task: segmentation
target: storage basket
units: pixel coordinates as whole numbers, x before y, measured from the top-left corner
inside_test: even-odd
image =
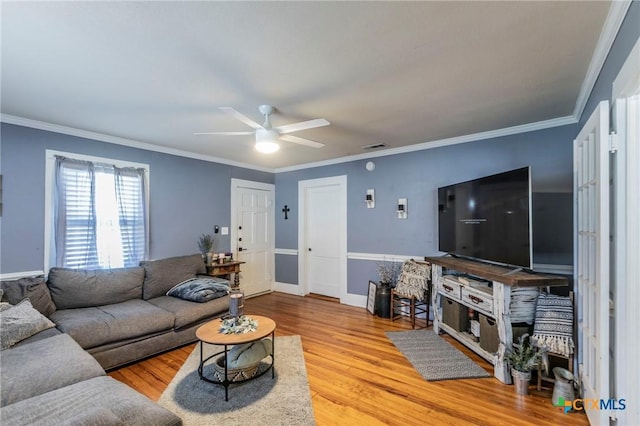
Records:
[[[255,376],[258,372],[260,365],[260,361],[258,363],[238,368],[229,368],[227,371],[227,380],[230,382],[237,382],[249,379]],[[214,379],[224,383],[226,356],[222,355],[216,358],[214,365],[215,369],[213,374]]]
[[[496,320],[488,317],[482,314],[479,315],[480,329],[480,347],[490,353],[494,353],[497,352],[499,344],[499,340]]]
[[[458,332],[466,332],[469,327],[468,308],[461,304],[448,298],[444,297],[442,301],[443,323],[448,325]]]

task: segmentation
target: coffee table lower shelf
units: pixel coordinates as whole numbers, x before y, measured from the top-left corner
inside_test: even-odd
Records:
[[[271,362],[264,367],[264,363],[261,361],[256,374],[244,379],[232,380],[228,380],[228,359],[227,357],[230,347],[235,345],[224,345],[224,350],[215,353],[205,358],[204,355],[203,347],[206,342],[200,341],[200,361],[198,369],[198,372],[200,379],[213,384],[222,385],[225,389],[225,401],[228,401],[228,389],[231,384],[238,384],[253,380],[263,375],[269,371],[272,371],[272,379],[275,379],[274,358],[274,346],[275,338],[274,333],[271,333],[272,343],[272,353],[267,355]],[[204,375],[204,368],[206,363],[213,359],[217,359],[218,356],[223,354],[225,355],[224,376],[224,380],[219,380],[215,378],[211,378]],[[261,338],[245,342],[248,343],[263,339]]]
[[[222,385],[225,389],[225,401],[228,401],[228,389],[231,384],[237,384],[249,381],[261,376],[270,370],[272,373],[272,379],[275,379],[275,371],[274,367],[275,361],[275,335],[276,323],[271,319],[267,317],[255,315],[250,315],[250,318],[255,320],[257,324],[257,328],[252,332],[240,334],[221,334],[219,330],[222,323],[221,319],[212,320],[196,329],[196,335],[200,344],[200,362],[198,368],[198,372],[200,379],[208,382],[214,384]],[[230,348],[235,345],[251,343],[259,341],[270,336],[271,338],[271,353],[261,360],[256,374],[243,379],[229,380],[228,356]],[[204,373],[205,365],[213,359],[217,359],[220,355],[224,355],[224,371],[223,380],[220,380],[215,377],[207,377]],[[206,357],[204,355],[204,344],[222,346],[223,350]],[[270,358],[270,363],[263,362],[265,358]]]

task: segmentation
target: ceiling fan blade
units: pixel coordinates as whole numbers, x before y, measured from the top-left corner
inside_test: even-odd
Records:
[[[231,107],[220,107],[219,109],[225,113],[233,117],[251,127],[255,129],[259,129],[263,127],[262,126]]]
[[[234,135],[232,136],[239,135],[252,135],[255,133],[251,131],[245,131],[243,132],[198,132],[193,134],[196,135]]]
[[[321,148],[325,146],[325,144],[307,139],[291,135],[283,135],[279,137],[282,140],[310,147],[317,148]]]
[[[325,126],[331,124],[327,120],[323,119],[314,119],[310,120],[281,126],[275,128],[279,133],[284,134],[298,131],[308,129]]]

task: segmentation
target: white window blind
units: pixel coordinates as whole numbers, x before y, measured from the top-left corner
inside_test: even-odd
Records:
[[[145,170],[140,168],[120,168],[113,165],[78,160],[56,156],[55,203],[55,232],[56,266],[93,269],[126,267],[138,265],[146,256],[147,239],[145,179]]]

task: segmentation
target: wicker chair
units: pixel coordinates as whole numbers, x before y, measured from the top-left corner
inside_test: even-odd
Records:
[[[431,289],[430,282],[431,269],[430,264],[426,263],[409,260],[404,263],[396,286],[391,293],[391,299],[392,321],[404,317],[409,317],[413,329],[417,328],[425,328],[429,326]]]

